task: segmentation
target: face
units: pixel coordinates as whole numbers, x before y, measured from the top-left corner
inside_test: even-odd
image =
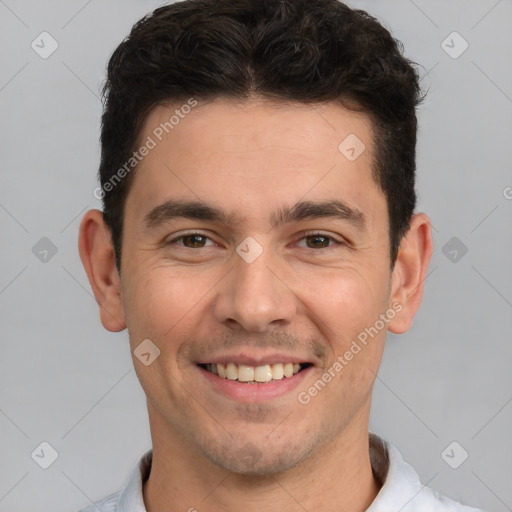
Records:
[[[149,114],[140,138],[143,143],[149,135],[157,144],[139,163],[125,206],[121,277],[122,310],[129,334],[132,352],[147,338],[159,349],[159,356],[147,366],[134,356],[134,365],[147,397],[153,437],[178,439],[190,452],[230,471],[265,474],[284,471],[332,447],[342,436],[367,429],[371,391],[381,358],[388,323],[382,320],[392,306],[392,280],[389,257],[388,217],[385,197],[371,177],[372,154],[371,127],[368,118],[331,103],[316,107],[275,103],[254,99],[241,103],[219,99],[196,107],[158,141],[153,131],[172,116],[176,106],[160,106]],[[353,133],[366,148],[354,161],[351,150],[342,154],[338,145]]]

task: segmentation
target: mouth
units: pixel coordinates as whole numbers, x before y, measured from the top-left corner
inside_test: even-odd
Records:
[[[291,362],[254,366],[246,364],[238,364],[227,362],[225,363],[212,363],[198,364],[199,367],[211,374],[218,376],[219,378],[231,381],[236,381],[246,384],[264,384],[285,379],[289,379],[309,368],[313,364],[309,363],[293,363]]]

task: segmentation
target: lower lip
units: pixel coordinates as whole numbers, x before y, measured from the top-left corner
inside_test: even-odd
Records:
[[[266,383],[249,384],[220,377],[206,370],[199,366],[196,367],[214,388],[221,393],[239,401],[248,402],[258,402],[265,401],[279,397],[288,393],[297,388],[314,367],[312,366],[308,367],[289,378],[283,377],[283,379],[270,381]]]

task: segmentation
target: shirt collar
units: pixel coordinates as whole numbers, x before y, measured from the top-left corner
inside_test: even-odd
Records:
[[[131,475],[127,484],[120,494],[117,505],[116,511],[121,512],[147,512],[145,506],[143,498],[143,486],[149,476],[152,460],[152,450],[148,450],[141,458],[137,466]]]

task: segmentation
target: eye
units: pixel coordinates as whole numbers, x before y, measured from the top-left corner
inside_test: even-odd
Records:
[[[205,235],[201,233],[197,233],[186,233],[167,242],[167,245],[178,245],[177,243],[181,241],[181,246],[188,248],[202,248],[208,246],[215,245],[211,239]],[[210,244],[207,244],[207,240],[211,242]]]
[[[342,241],[338,240],[331,236],[324,233],[318,232],[312,233],[306,233],[299,241],[298,245],[304,247],[300,242],[305,241],[305,247],[314,249],[318,249],[331,248],[334,246],[344,245]]]

